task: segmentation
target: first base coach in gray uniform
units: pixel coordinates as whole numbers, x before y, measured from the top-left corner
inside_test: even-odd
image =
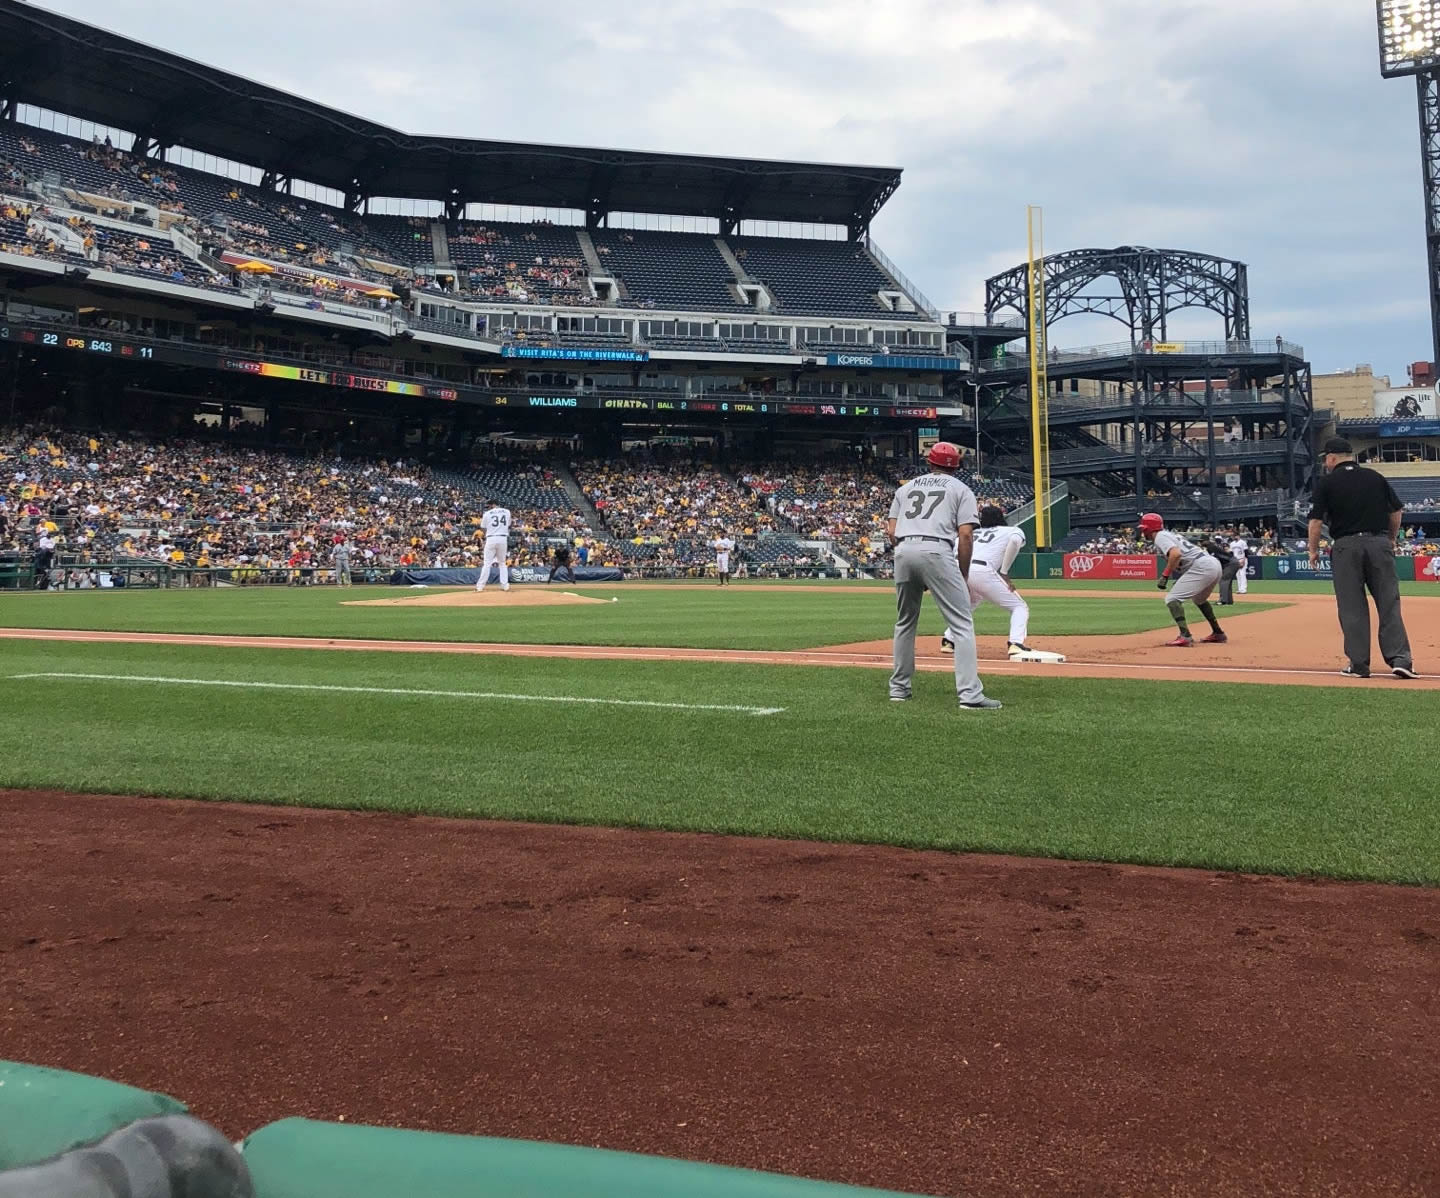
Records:
[[[959,706],[966,710],[995,710],[1003,705],[985,696],[978,674],[976,643],[967,580],[972,555],[974,527],[980,522],[975,494],[953,475],[962,462],[959,449],[949,442],[936,442],[926,457],[932,470],[899,487],[892,502],[887,522],[887,536],[894,548],[897,619],[894,634],[894,669],[889,686],[892,702],[909,701],[915,667],[914,645],[923,596],[927,589],[931,592],[954,641],[954,670]]]

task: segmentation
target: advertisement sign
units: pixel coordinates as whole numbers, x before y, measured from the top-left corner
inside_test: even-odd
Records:
[[[963,358],[932,355],[918,355],[857,352],[859,353],[834,353],[826,355],[826,365],[834,367],[847,367],[897,369],[917,371],[965,371],[969,369],[968,364]]]
[[[1384,421],[1379,424],[1378,435],[1383,438],[1440,436],[1440,420],[1415,420],[1402,422],[1392,421]]]
[[[1376,392],[1374,398],[1374,415],[1382,419],[1399,421],[1430,420],[1437,419],[1436,391],[1431,388],[1408,387],[1387,389]]]
[[[1064,579],[1102,579],[1106,580],[1129,579],[1140,579],[1153,580],[1157,578],[1157,559],[1152,555],[1073,554],[1064,555],[1063,574]]]
[[[1151,347],[1155,353],[1166,354],[1179,354],[1184,352],[1185,347],[1183,342],[1155,342]]]
[[[1330,557],[1322,554],[1316,565],[1312,566],[1307,556],[1299,555],[1269,557],[1262,559],[1267,568],[1267,577],[1284,581],[1330,581],[1333,577]]]
[[[268,378],[352,390],[497,407],[566,410],[581,409],[673,415],[713,414],[763,417],[782,416],[877,419],[892,418],[921,421],[932,426],[940,411],[934,406],[892,406],[881,403],[824,402],[766,398],[737,400],[660,398],[592,395],[499,394],[460,384],[395,378],[330,366],[270,361],[204,346],[90,334],[83,331],[0,323],[0,347],[12,344],[148,362],[196,366]]]
[[[1440,583],[1440,557],[1417,555],[1414,559],[1414,577],[1417,582],[1423,581]]]
[[[501,355],[508,358],[619,362],[640,362],[649,360],[649,350],[585,348],[568,348],[541,346],[524,346],[506,345],[501,348]]]

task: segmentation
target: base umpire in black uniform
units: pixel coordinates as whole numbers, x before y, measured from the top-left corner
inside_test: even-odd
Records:
[[[1328,474],[1315,485],[1308,529],[1308,551],[1312,566],[1318,564],[1322,525],[1329,525],[1334,589],[1348,664],[1342,674],[1362,678],[1370,676],[1371,628],[1368,592],[1374,601],[1379,619],[1379,639],[1382,656],[1397,678],[1415,679],[1410,646],[1402,618],[1399,587],[1395,567],[1395,541],[1405,509],[1388,480],[1377,472],[1357,465],[1349,441],[1335,436],[1323,445],[1324,461]]]

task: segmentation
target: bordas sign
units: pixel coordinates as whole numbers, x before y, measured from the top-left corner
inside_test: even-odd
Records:
[[[1070,580],[1087,579],[1117,580],[1124,579],[1142,579],[1153,580],[1157,578],[1157,559],[1150,555],[1120,555],[1071,553],[1064,556],[1063,577]]]

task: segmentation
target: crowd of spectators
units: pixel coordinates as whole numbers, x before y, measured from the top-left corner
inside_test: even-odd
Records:
[[[1271,529],[1263,529],[1257,533],[1245,527],[1202,525],[1178,529],[1183,535],[1197,543],[1212,541],[1227,544],[1237,536],[1247,540],[1252,557],[1304,555],[1308,550],[1305,538],[1287,538],[1279,536]],[[1092,539],[1080,545],[1075,553],[1129,555],[1154,553],[1153,545],[1132,526],[1102,527]],[[1396,556],[1440,556],[1440,542],[1416,526],[1402,526],[1397,538]],[[1322,537],[1322,549],[1329,551],[1330,541]]]
[[[593,302],[585,283],[589,271],[579,255],[561,250],[547,237],[542,238],[544,222],[520,232],[520,227],[497,228],[478,223],[470,222],[452,227],[447,239],[459,272],[456,289],[471,298],[523,302],[539,301],[583,306]]]
[[[0,431],[0,551],[24,555],[47,537],[62,562],[155,562],[180,567],[267,570],[328,568],[337,538],[348,544],[356,571],[379,578],[401,566],[478,566],[484,546],[479,516],[491,499],[465,474],[402,461],[359,461],[326,456],[298,456],[195,441],[152,442],[142,438],[104,434],[83,435],[29,428]],[[548,562],[551,539],[584,540],[598,560],[607,556],[579,513],[516,508],[511,560],[518,566]]]
[[[802,538],[832,543],[843,558],[862,570],[878,566],[887,554],[884,527],[895,483],[876,469],[851,463],[825,464],[777,463],[740,472],[740,481],[769,513]]]
[[[628,557],[661,565],[677,565],[714,556],[709,543],[724,534],[745,542],[773,533],[775,520],[734,477],[705,462],[662,457],[633,455],[619,460],[582,460],[571,465],[576,478],[607,532]]]

